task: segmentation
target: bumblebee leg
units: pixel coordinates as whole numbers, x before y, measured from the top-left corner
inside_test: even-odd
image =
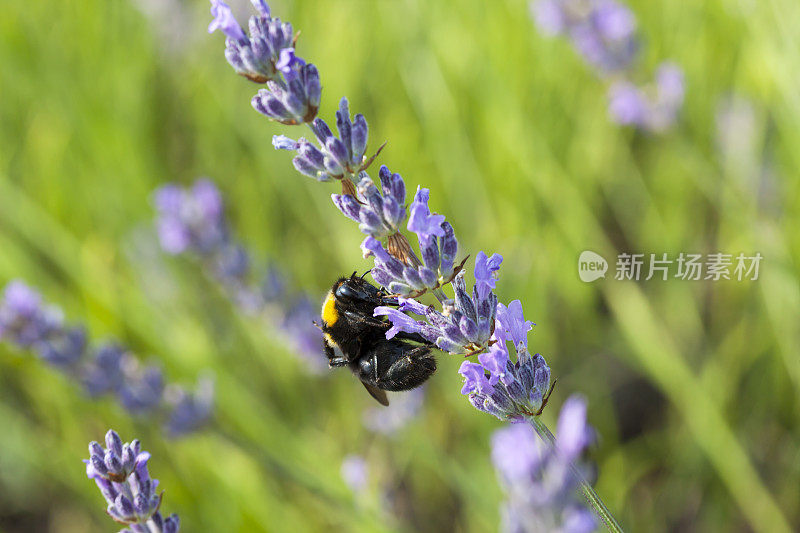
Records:
[[[329,367],[332,368],[346,366],[348,365],[348,360],[344,357],[332,357],[334,358],[329,358]]]
[[[400,358],[395,360],[380,379],[381,388],[391,391],[399,391],[412,389],[424,383],[436,370],[436,360],[430,353],[430,348],[426,346],[420,346],[404,351]]]
[[[392,325],[388,322],[384,321],[377,318],[366,316],[357,312],[349,311],[345,311],[344,314],[349,320],[355,323],[367,325],[373,327],[378,327],[382,329],[388,330]]]
[[[421,335],[417,333],[398,332],[394,338],[402,340],[408,340],[416,342],[430,346],[435,346],[435,344],[431,342],[426,339]]]

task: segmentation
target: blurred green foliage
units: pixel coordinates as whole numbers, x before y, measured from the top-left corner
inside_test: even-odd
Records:
[[[687,101],[679,125],[666,135],[648,136],[614,126],[607,118],[605,88],[565,41],[539,36],[522,0],[274,1],[273,12],[302,30],[299,53],[318,65],[324,82],[322,118],[330,119],[342,94],[370,121],[372,145],[389,140],[381,160],[414,186],[430,187],[433,208],[453,222],[464,253],[499,252],[506,257],[498,290],[501,302],[521,298],[528,317],[537,323],[530,346],[545,355],[559,381],[544,419],[552,425],[561,402],[574,391],[584,394],[600,440],[592,455],[599,468],[598,492],[630,531],[774,531],[800,527],[800,356],[798,263],[800,259],[800,111],[799,4],[791,0],[631,1],[646,45],[640,68],[645,79],[659,61],[671,57],[687,71]],[[501,423],[474,410],[459,393],[458,358],[440,357],[440,371],[429,386],[424,413],[395,439],[371,435],[361,426],[361,412],[372,401],[345,371],[310,378],[268,326],[242,318],[193,262],[158,255],[152,231],[151,191],[160,184],[208,175],[222,186],[235,229],[249,247],[291,273],[295,289],[321,295],[338,274],[369,268],[359,252],[360,233],[329,204],[334,188],[296,175],[286,153],[272,150],[272,133],[298,134],[269,122],[249,108],[255,86],[234,75],[222,57],[222,38],[206,35],[207,6],[203,1],[147,3],[167,14],[145,17],[142,0],[66,0],[59,2],[5,0],[0,28],[0,282],[21,277],[63,308],[69,320],[86,321],[94,338],[116,337],[162,365],[172,379],[189,383],[206,368],[218,381],[218,424],[211,430],[172,444],[144,420],[133,420],[110,400],[90,401],[74,385],[27,354],[0,347],[0,531],[112,531],[98,491],[84,476],[85,445],[113,426],[127,441],[137,436],[154,456],[150,470],[166,491],[163,510],[180,513],[184,531],[483,531],[495,529],[502,495],[489,460],[489,436]],[[618,252],[762,252],[761,278],[756,282],[618,281],[579,282],[577,256],[587,248],[613,259]],[[353,498],[340,479],[340,462],[348,452],[366,455],[373,475],[369,495]],[[720,141],[715,124],[719,105],[733,94],[752,104],[752,120]]]

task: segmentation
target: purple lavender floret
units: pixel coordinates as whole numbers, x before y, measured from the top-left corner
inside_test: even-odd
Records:
[[[373,279],[394,294],[415,297],[430,289],[435,289],[452,281],[455,271],[454,261],[458,250],[458,244],[452,227],[441,215],[420,214],[423,208],[427,212],[427,189],[420,189],[415,196],[415,201],[411,208],[412,216],[409,217],[408,227],[417,233],[421,260],[412,251],[408,254],[410,259],[406,265],[388,252],[377,238],[371,235],[364,239],[361,246],[364,257],[374,256],[374,266],[371,272]]]
[[[492,437],[492,459],[508,498],[502,509],[502,531],[514,533],[529,533],[547,531],[570,533],[587,533],[596,530],[597,524],[590,510],[584,506],[577,495],[579,481],[573,472],[571,465],[579,459],[583,451],[593,440],[594,432],[586,423],[586,410],[585,401],[573,395],[565,403],[559,416],[557,436],[554,448],[538,437],[529,424],[518,423],[496,431]]]
[[[546,403],[551,389],[551,377],[550,370],[543,357],[539,354],[531,355],[528,351],[527,335],[532,326],[532,322],[524,320],[521,303],[516,299],[507,307],[502,304],[497,304],[495,328],[488,351],[479,355],[477,363],[467,361],[463,362],[459,371],[465,379],[462,394],[468,395],[471,403],[477,408],[501,419],[517,419],[521,417],[540,414]],[[515,354],[515,361],[511,358],[508,346],[510,340]]]
[[[371,160],[365,156],[368,138],[368,126],[363,114],[357,114],[351,119],[347,98],[342,98],[336,114],[336,124],[339,137],[335,136],[326,122],[319,118],[314,119],[310,126],[318,142],[318,147],[303,138],[296,141],[283,135],[273,135],[273,146],[277,149],[295,151],[299,154],[293,159],[294,166],[300,173],[320,181],[329,181],[333,179],[351,179],[367,168]]]
[[[285,49],[294,47],[292,25],[271,17],[269,9],[265,2],[258,0],[252,2],[258,13],[250,17],[248,27],[250,36],[248,37],[233,15],[229,6],[221,0],[211,0],[211,13],[214,17],[208,28],[209,34],[219,29],[226,37],[225,57],[237,73],[256,83],[264,83],[270,80],[278,79],[281,52]]]
[[[384,164],[379,171],[381,190],[379,190],[367,173],[363,171],[359,174],[360,180],[356,189],[357,197],[347,194],[331,194],[334,205],[346,216],[359,224],[361,232],[378,240],[383,239],[400,231],[407,214],[405,203],[406,191],[404,182],[400,174],[392,173]]]
[[[130,360],[125,370],[125,379],[117,393],[120,402],[124,408],[133,414],[138,415],[151,413],[162,403],[165,386],[165,380],[162,372],[157,366],[149,366],[142,368],[137,360]]]
[[[122,346],[115,343],[107,343],[98,347],[94,352],[90,362],[86,366],[82,381],[87,392],[90,396],[95,397],[122,389],[125,377],[125,369],[131,366],[131,356]]]
[[[267,81],[267,89],[260,89],[251,101],[252,107],[272,120],[289,125],[295,125],[310,122],[316,117],[321,97],[321,87],[318,70],[313,64],[306,64],[300,61],[296,61],[284,67],[284,75],[287,79],[286,83],[271,80]]]
[[[48,335],[47,339],[39,342],[34,345],[35,350],[41,358],[50,364],[63,370],[71,372],[75,370],[75,366],[80,362],[87,348],[87,338],[85,329],[80,326],[66,328]]]
[[[228,230],[223,216],[221,195],[213,183],[204,178],[195,182],[191,189],[184,189],[176,185],[166,185],[157,190],[155,197],[155,206],[159,213],[158,230],[162,248],[169,253],[178,254],[188,250],[204,255],[216,250],[222,244],[227,242]]]
[[[136,439],[130,443],[124,443],[116,432],[109,430],[105,439],[106,448],[94,441],[89,444],[90,459],[85,460],[87,477],[94,480],[107,503],[107,514],[117,522],[127,525],[131,528],[122,530],[138,533],[177,533],[179,529],[179,517],[174,514],[166,518],[159,513],[162,497],[157,491],[158,481],[150,477],[147,464],[151,454],[141,450],[140,442]]]
[[[43,305],[41,295],[33,290],[23,283],[15,280],[8,283],[3,294],[3,299],[0,305],[0,337],[16,344],[22,348],[27,348],[46,339],[55,331],[60,330],[62,321],[61,313],[56,309]]]
[[[453,280],[455,299],[443,301],[443,311],[438,311],[432,306],[426,306],[412,299],[399,297],[400,309],[386,306],[375,307],[374,316],[387,316],[392,323],[392,327],[386,334],[387,338],[392,338],[399,332],[418,333],[444,351],[454,354],[470,354],[482,351],[489,346],[497,308],[497,298],[492,290],[497,269],[502,261],[500,254],[493,254],[491,258],[481,251],[476,259],[475,273],[476,283],[470,296],[467,292],[463,271],[458,273]],[[383,248],[376,248],[376,263],[393,259],[389,256],[377,256]],[[424,317],[425,321],[417,320],[407,315],[406,311]],[[391,282],[388,289],[393,290]]]
[[[628,81],[622,80],[612,85],[609,90],[609,111],[613,120],[622,125],[632,125],[649,132],[660,132],[669,128],[677,119],[678,113],[683,104],[685,89],[684,79],[682,70],[674,63],[664,62],[657,70],[654,85],[640,87]]]

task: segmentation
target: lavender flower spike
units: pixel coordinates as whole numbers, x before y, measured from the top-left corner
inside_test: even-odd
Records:
[[[179,529],[179,517],[174,513],[165,519],[159,512],[162,496],[157,492],[158,480],[151,479],[147,467],[150,454],[142,450],[139,441],[135,440],[130,443],[124,443],[116,432],[109,430],[105,438],[106,449],[94,441],[89,444],[90,460],[85,460],[87,477],[94,480],[107,503],[107,514],[117,522],[128,525],[130,529],[124,529],[123,532],[143,533],[177,533]]]
[[[614,0],[593,0],[582,2],[571,0],[538,0],[531,3],[531,11],[542,32],[551,35],[566,35],[588,63],[592,65],[603,77],[613,79],[608,91],[608,109],[612,120],[621,125],[629,125],[648,132],[663,132],[674,123],[684,98],[683,72],[678,66],[667,62],[661,65],[656,73],[655,82],[649,86],[640,86],[633,82],[635,78],[633,64],[639,49],[636,32],[636,21],[632,11],[626,6]]]
[[[234,302],[249,315],[276,311],[280,316],[270,317],[272,323],[280,324],[288,344],[309,363],[303,367],[315,372],[328,367],[319,345],[322,341],[321,333],[312,323],[318,316],[315,304],[311,305],[306,295],[291,299],[282,286],[285,281],[274,269],[270,269],[261,285],[254,282],[250,254],[232,235],[225,215],[222,195],[215,185],[207,179],[198,179],[190,188],[168,183],[156,190],[154,194],[161,247],[170,254],[189,253],[197,257],[208,274],[221,284]],[[177,425],[169,424],[175,434],[183,433],[184,420]],[[201,403],[190,408],[194,413],[202,412]],[[186,401],[195,401],[201,398],[184,395]],[[294,143],[288,139],[280,142]]]
[[[69,378],[82,385],[87,394],[93,397],[112,393],[124,408],[133,415],[146,416],[161,414],[164,399],[165,379],[160,369],[154,366],[144,366],[122,346],[112,342],[106,342],[96,347],[90,346],[85,329],[82,325],[68,326],[63,324],[61,311],[55,307],[44,305],[40,294],[19,281],[13,281],[7,285],[0,303],[0,339],[24,349],[30,350]],[[196,409],[194,422],[186,430],[198,428],[210,415],[210,409],[202,412]]]
[[[557,438],[554,447],[548,446],[528,424],[515,424],[496,431],[492,437],[492,459],[508,498],[502,509],[503,531],[521,533],[548,531],[568,533],[588,533],[596,530],[597,524],[590,510],[578,499],[577,492],[580,481],[573,473],[571,464],[580,457],[581,453],[592,441],[594,432],[586,423],[586,412],[585,401],[573,395],[565,402],[559,415]]]
[[[418,334],[443,350],[454,354],[479,355],[478,363],[467,361],[460,368],[465,381],[462,391],[475,407],[503,419],[528,419],[540,428],[538,416],[546,404],[552,388],[549,369],[541,355],[529,355],[526,336],[532,324],[522,316],[521,304],[514,302],[507,308],[499,305],[494,290],[502,256],[479,254],[476,259],[474,286],[468,291],[461,265],[454,264],[458,246],[452,226],[441,216],[431,212],[428,206],[428,190],[419,187],[408,213],[407,229],[419,238],[419,257],[398,227],[406,218],[404,203],[405,185],[399,177],[381,169],[381,191],[364,171],[379,153],[365,159],[367,122],[358,116],[350,121],[347,101],[343,99],[337,117],[338,138],[322,119],[311,120],[292,107],[286,96],[288,89],[277,80],[255,98],[254,105],[259,111],[286,124],[308,123],[319,143],[317,147],[302,137],[296,141],[283,135],[273,137],[273,147],[298,152],[293,162],[299,172],[320,181],[340,180],[343,192],[332,196],[334,204],[346,216],[357,222],[361,231],[367,235],[360,246],[365,257],[374,256],[373,280],[398,296],[399,308],[380,306],[374,309],[374,316],[387,316],[392,324],[385,336],[391,338],[401,332]],[[629,10],[614,0],[545,0],[548,4],[547,14],[555,32],[567,32],[590,61],[602,68],[617,71],[627,68],[636,50],[634,35],[635,22]],[[303,64],[291,51],[282,52],[280,67],[283,78],[296,81]],[[591,499],[592,507],[614,531],[622,531],[595,494]],[[429,289],[441,305],[441,310],[415,300]],[[673,89],[667,92],[675,102],[680,92],[674,76],[664,85]],[[443,287],[452,283],[455,295],[449,300]],[[512,358],[507,344],[512,341],[516,357]],[[584,494],[593,494],[591,487],[583,485]],[[303,95],[295,91],[299,103]]]

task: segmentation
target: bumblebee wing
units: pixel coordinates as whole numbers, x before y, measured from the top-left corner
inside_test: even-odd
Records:
[[[362,383],[366,389],[374,399],[378,401],[381,405],[385,406],[389,406],[389,401],[385,391],[374,386],[366,383],[362,381]]]

